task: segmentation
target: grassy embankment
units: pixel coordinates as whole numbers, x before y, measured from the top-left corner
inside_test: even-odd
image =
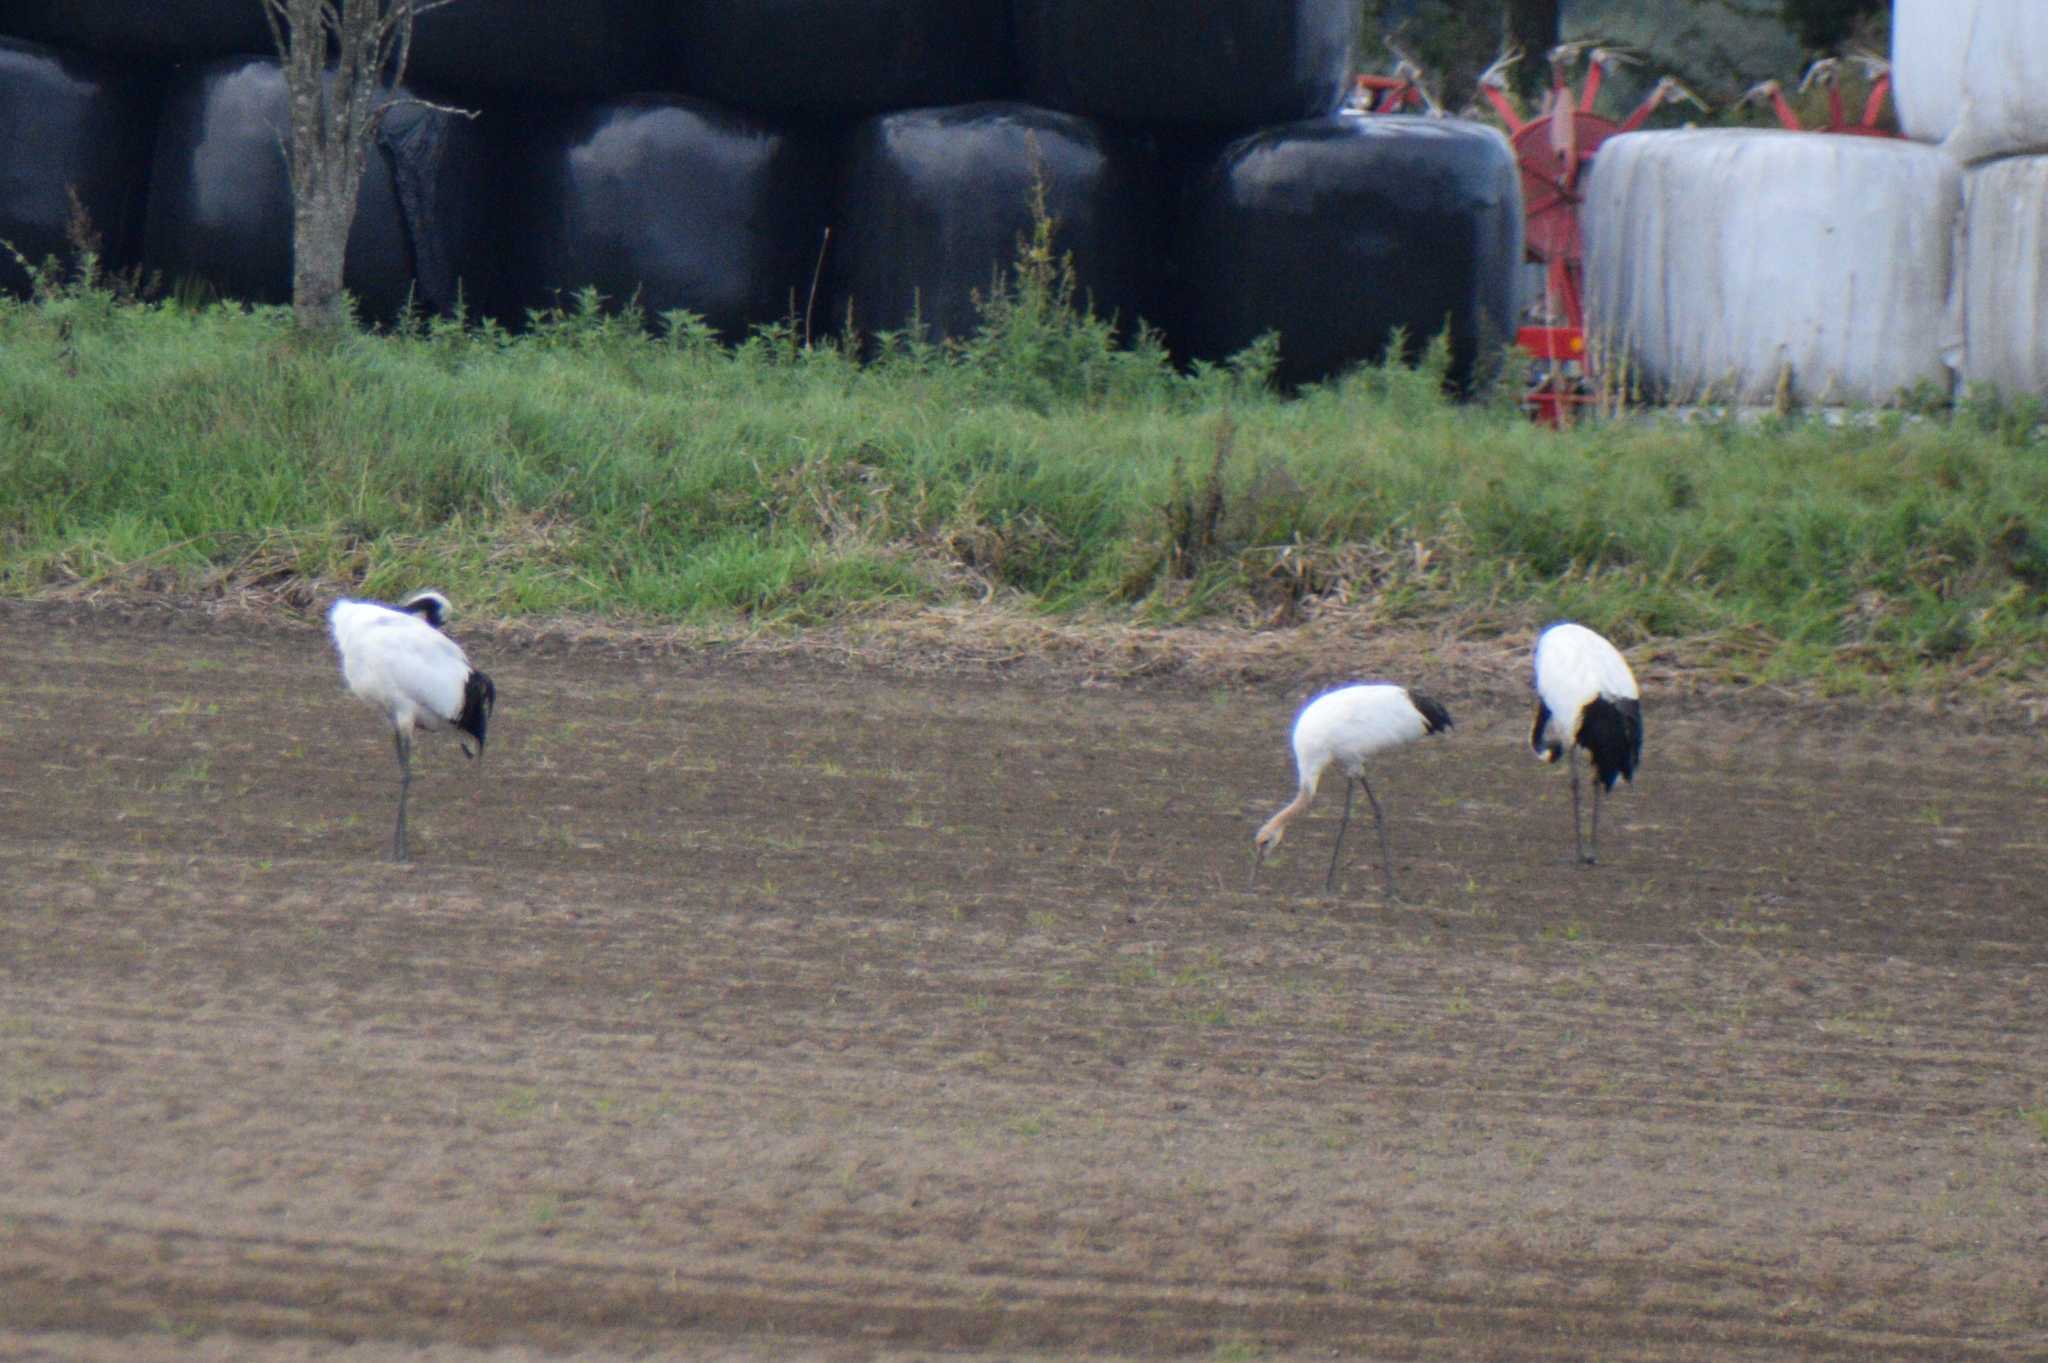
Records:
[[[65,289],[34,303],[0,302],[0,592],[21,597],[80,583],[191,588],[308,578],[383,595],[434,582],[474,613],[587,613],[707,624],[812,623],[890,603],[957,602],[993,593],[1022,609],[1146,620],[1293,618],[1332,598],[1370,603],[1376,621],[1452,619],[1507,633],[1568,613],[1629,642],[1681,638],[1686,658],[1740,674],[1852,690],[1917,692],[1955,683],[2011,687],[2048,673],[2048,458],[2026,414],[1984,404],[1920,421],[1888,416],[1844,428],[1816,420],[1591,423],[1563,436],[1533,428],[1506,403],[1451,404],[1428,367],[1370,369],[1288,399],[1267,390],[1260,358],[1184,377],[1152,350],[1121,351],[1028,278],[975,344],[954,351],[897,346],[869,365],[774,334],[724,348],[684,320],[652,339],[636,323],[581,310],[517,336],[444,324],[313,348],[293,337],[284,311],[119,302],[100,289]]]

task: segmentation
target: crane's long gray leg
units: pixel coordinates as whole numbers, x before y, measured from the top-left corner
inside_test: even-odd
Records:
[[[1382,863],[1387,895],[1390,900],[1399,900],[1395,883],[1390,849],[1382,812],[1367,780],[1361,775],[1359,781],[1364,788],[1372,809],[1382,848]]]
[[[410,779],[410,737],[402,730],[394,730],[394,742],[401,773],[401,781],[393,855],[394,861],[402,863],[408,860],[406,833],[406,810]]]
[[[1566,759],[1570,768],[1571,787],[1573,810],[1575,861],[1582,863],[1586,861],[1584,846],[1581,835],[1581,805],[1579,764],[1574,750],[1566,749]]]
[[[1604,791],[1604,783],[1597,778],[1592,781],[1593,792],[1591,826],[1590,850],[1585,859],[1587,865],[1597,864],[1597,846],[1599,817]]]
[[[1334,891],[1338,862],[1352,804],[1353,792],[1353,779],[1347,776],[1345,806],[1330,865],[1326,878],[1326,892]]]

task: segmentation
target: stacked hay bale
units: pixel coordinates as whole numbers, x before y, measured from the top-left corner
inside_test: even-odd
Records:
[[[697,313],[726,341],[742,340],[751,327],[786,315],[792,288],[809,273],[829,180],[829,163],[814,143],[776,123],[690,97],[645,95],[559,105],[522,121],[508,170],[512,191],[506,207],[506,273],[515,285],[511,314],[554,305],[566,294],[592,289],[613,302],[631,299],[651,320],[676,309]]]
[[[803,268],[784,280],[782,316],[849,328],[864,337],[915,329],[924,341],[966,336],[979,323],[976,302],[1015,258],[1020,235],[1030,232],[1033,182],[1041,182],[1049,211],[1061,217],[1086,290],[1099,298],[1130,304],[1131,238],[1144,213],[1128,148],[1087,123],[1058,117],[1020,100],[1009,0],[700,0],[677,8],[678,63],[686,86],[747,108],[754,116],[798,126],[827,145],[834,168],[805,241]]]
[[[1270,330],[1280,332],[1283,378],[1309,382],[1381,354],[1396,329],[1418,344],[1448,328],[1460,374],[1512,330],[1521,224],[1519,190],[1506,140],[1476,124],[1339,115],[1353,66],[1355,0],[1124,0],[587,0],[467,0],[420,17],[408,79],[424,99],[481,112],[474,122],[414,105],[388,119],[364,183],[345,281],[372,319],[456,302],[511,320],[587,289],[659,312],[688,308],[728,338],[792,317],[941,339],[970,334],[988,289],[1013,264],[1042,204],[1089,300],[1129,328],[1140,316],[1162,324],[1184,358],[1219,361]],[[0,146],[0,187],[40,157],[52,176],[91,187],[90,212],[124,224],[123,251],[166,273],[251,301],[288,297],[291,217],[282,156],[283,83],[258,6],[203,0],[0,0],[0,34],[56,46],[25,49],[46,75],[0,62],[0,84],[92,131]],[[95,112],[70,114],[39,94],[52,62],[94,65]],[[0,211],[49,217],[46,185],[1,191]],[[148,182],[147,220],[129,199]]]
[[[401,103],[385,119],[366,168],[343,279],[367,320],[389,321],[407,306],[447,312],[461,299],[474,310],[516,315],[523,294],[507,271],[512,181],[504,173],[517,158],[512,111],[637,89],[659,77],[670,0],[601,0],[570,6],[551,0],[468,0],[421,15],[415,32],[411,70],[420,98],[483,111],[476,122],[418,103]],[[46,42],[62,60],[98,63],[152,97],[102,101],[119,109],[120,137],[101,125],[94,139],[104,146],[140,146],[123,177],[136,191],[148,185],[146,212],[136,212],[132,254],[172,286],[254,302],[286,302],[291,290],[291,202],[283,152],[287,116],[283,77],[260,5],[222,0],[0,0],[0,34]],[[0,186],[45,156],[36,139],[0,138]],[[0,212],[18,196],[0,188]],[[18,83],[15,74],[0,69],[0,84]]]
[[[1965,385],[1990,385],[2008,393],[2048,394],[2048,90],[2041,78],[2048,65],[2048,9],[2030,0],[1898,0],[1893,19],[1893,73],[1901,129],[1918,141],[1936,146],[1963,168],[1958,296],[1960,373]]]
[[[121,268],[136,259],[156,93],[152,83],[124,70],[116,63],[12,39],[0,39],[0,154],[0,239],[34,267],[68,252],[74,234],[88,230],[98,237],[102,263]],[[25,294],[30,277],[12,254],[0,255],[0,288]]]
[[[284,76],[274,57],[236,56],[181,64],[172,72],[158,122],[142,251],[144,264],[180,284],[251,302],[283,303],[291,301],[293,204],[281,146],[289,109]],[[488,219],[478,206],[488,189],[481,139],[467,120],[414,103],[396,107],[379,128],[376,152],[366,164],[345,259],[344,281],[367,319],[389,322],[409,306],[446,312],[464,289],[474,293],[479,264],[488,258]]]
[[[256,302],[285,302],[291,290],[291,202],[282,150],[287,117],[282,74],[260,5],[219,0],[0,0],[0,34],[35,39],[66,60],[95,62],[151,96],[108,101],[95,137],[103,146],[140,147],[123,173],[137,200],[134,253],[171,285]],[[387,321],[408,305],[447,311],[459,298],[501,297],[501,159],[490,121],[476,123],[415,104],[401,105],[385,120],[364,177],[343,280],[369,319]],[[543,0],[465,0],[465,4],[432,11],[418,22],[413,70],[445,83],[420,92],[433,98],[456,86],[515,90],[522,103],[532,91],[588,94],[635,82],[651,70],[647,0],[608,0],[570,7]],[[0,185],[45,154],[36,139],[0,138]],[[12,190],[0,190],[0,203],[15,202]]]
[[[1483,350],[1512,339],[1522,226],[1517,172],[1505,138],[1482,125],[1398,116],[1355,118],[1339,113],[1352,67],[1357,9],[1345,0],[1239,1],[1190,7],[1170,0],[1016,0],[1019,49],[1027,96],[1055,108],[1138,131],[1153,145],[1164,190],[1151,318],[1164,324],[1178,354],[1218,362],[1272,330],[1280,335],[1280,378],[1289,384],[1322,379],[1358,362],[1378,359],[1397,330],[1415,346],[1449,330],[1455,380],[1467,379]]]
[[[1585,207],[1587,317],[1596,347],[1653,401],[1685,403],[1876,405],[1928,383],[1945,390],[1955,232],[1961,211],[1961,177],[1953,162],[1934,149],[1896,140],[1772,130],[1715,129],[1631,133],[1604,142],[1594,163]]]
[[[2048,64],[2048,11],[2033,0],[1898,0],[1893,13],[1892,90],[1905,140],[1737,130],[1634,134],[1605,143],[1594,166],[1586,208],[1589,324],[1650,397],[1666,400],[1880,405],[1965,383],[2030,394],[2048,391],[2048,95],[2037,76]]]

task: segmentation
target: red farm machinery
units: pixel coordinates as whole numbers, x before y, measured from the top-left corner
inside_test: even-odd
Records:
[[[1769,103],[1778,122],[1784,129],[1883,138],[1900,138],[1904,134],[1879,124],[1890,88],[1890,69],[1887,60],[1868,53],[1856,53],[1847,58],[1827,58],[1814,62],[1807,70],[1798,88],[1801,94],[1819,85],[1827,91],[1828,120],[1824,126],[1809,128],[1784,94],[1781,84],[1773,79],[1751,88],[1743,97],[1743,103]],[[1858,119],[1854,124],[1848,120],[1840,78],[1844,59],[1860,67],[1869,86]]]
[[[1543,269],[1543,295],[1528,307],[1516,341],[1532,362],[1522,404],[1535,420],[1557,429],[1571,424],[1575,410],[1595,401],[1594,385],[1589,381],[1583,294],[1584,242],[1580,217],[1584,185],[1595,154],[1608,138],[1641,128],[1655,110],[1674,98],[1708,110],[1708,106],[1672,76],[1661,79],[1632,111],[1617,121],[1593,109],[1607,75],[1618,65],[1633,61],[1623,53],[1583,42],[1557,46],[1547,55],[1552,79],[1527,116],[1508,89],[1508,74],[1521,59],[1520,53],[1506,53],[1481,75],[1478,89],[1504,125],[1519,166],[1524,201],[1526,258]],[[1827,89],[1828,122],[1808,129],[1775,80],[1753,87],[1744,100],[1770,103],[1781,125],[1793,130],[1880,137],[1899,136],[1878,125],[1889,88],[1889,68],[1880,58],[1858,53],[1848,59],[1863,69],[1870,86],[1857,120],[1850,121],[1839,79],[1844,59],[1828,58],[1811,65],[1798,87],[1802,93],[1818,86]],[[1403,57],[1392,74],[1359,76],[1351,107],[1367,114],[1438,110],[1414,62]],[[1584,57],[1584,82],[1575,90],[1571,81]]]
[[[1543,268],[1543,297],[1517,335],[1517,344],[1531,357],[1531,379],[1522,402],[1533,418],[1556,429],[1569,424],[1575,409],[1594,400],[1587,374],[1587,347],[1582,292],[1584,249],[1581,221],[1584,182],[1597,149],[1611,137],[1638,129],[1666,101],[1676,97],[1707,107],[1671,76],[1660,80],[1631,113],[1617,121],[1593,110],[1607,73],[1625,57],[1606,49],[1568,43],[1550,52],[1551,86],[1539,99],[1535,115],[1526,118],[1507,88],[1507,76],[1520,54],[1506,54],[1480,77],[1480,92],[1504,123],[1520,169],[1524,200],[1526,257]],[[1576,92],[1569,81],[1581,55],[1590,53],[1583,84]]]

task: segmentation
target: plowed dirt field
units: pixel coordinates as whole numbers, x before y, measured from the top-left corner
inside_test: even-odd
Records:
[[[380,719],[345,694],[318,628],[0,606],[0,1359],[820,1358],[2037,1359],[2048,1357],[2048,741],[2039,733],[1739,698],[1647,698],[1643,779],[1609,804],[1598,868],[1572,866],[1565,779],[1529,757],[1519,676],[1429,678],[1458,727],[1375,768],[1407,902],[1384,902],[1370,827],[1353,827],[1338,895],[1320,892],[1342,786],[1329,789],[1248,892],[1251,832],[1292,793],[1285,736],[1300,690],[1098,689],[1038,680],[734,662],[462,636],[500,689],[490,750],[471,765],[444,736],[418,745],[411,867],[386,865],[397,773]]]

